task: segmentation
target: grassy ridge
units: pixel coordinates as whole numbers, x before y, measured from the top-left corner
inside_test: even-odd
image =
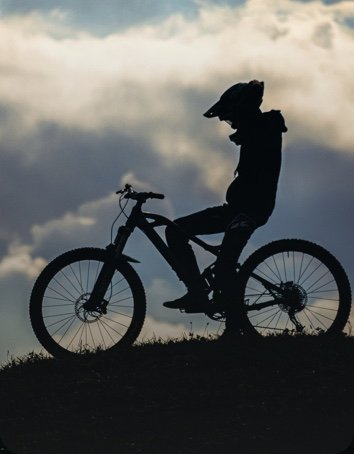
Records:
[[[6,445],[17,454],[109,453],[216,453],[315,454],[336,454],[348,446],[354,434],[354,338],[331,339],[302,337],[271,337],[264,339],[241,339],[233,344],[195,339],[144,344],[112,356],[88,355],[74,361],[64,361],[32,355],[11,362],[0,371],[0,397],[1,401],[0,434]]]

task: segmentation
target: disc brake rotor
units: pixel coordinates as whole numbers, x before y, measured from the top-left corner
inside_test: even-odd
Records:
[[[87,323],[93,323],[98,321],[102,316],[105,312],[105,309],[107,305],[107,301],[103,301],[101,305],[94,310],[86,310],[83,306],[89,299],[91,295],[90,293],[84,293],[76,300],[75,305],[75,314],[82,322]]]

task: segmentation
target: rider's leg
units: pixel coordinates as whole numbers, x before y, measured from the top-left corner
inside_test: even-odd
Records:
[[[204,286],[202,280],[194,252],[188,241],[188,237],[183,232],[173,225],[171,225],[166,228],[166,238],[168,245],[173,253],[176,260],[177,267],[176,271],[179,278],[182,282],[184,282],[189,292],[196,292],[201,291]]]
[[[241,332],[242,328],[244,314],[242,311],[241,301],[235,301],[237,293],[237,282],[236,265],[243,249],[254,231],[257,227],[257,223],[247,215],[239,213],[228,226],[225,233],[221,247],[220,253],[215,264],[215,283],[216,287],[213,298],[217,302],[219,298],[221,303],[229,313],[233,312],[233,317],[229,317],[228,327],[224,334],[228,335],[231,334],[232,336]],[[235,323],[231,323],[233,319]]]
[[[215,266],[216,285],[218,290],[226,294],[233,290],[233,286],[235,281],[236,266],[242,251],[247,243],[252,234],[258,226],[255,220],[243,213],[238,213],[232,220],[226,228],[224,237],[221,246],[220,252],[216,261]]]
[[[222,206],[210,208],[176,220],[175,223],[178,227],[170,224],[166,229],[166,240],[176,260],[177,267],[176,271],[179,277],[186,285],[188,292],[186,296],[172,302],[165,303],[165,307],[179,307],[189,300],[199,300],[206,302],[207,297],[204,291],[205,283],[201,277],[198,265],[192,248],[188,242],[188,235],[210,234],[223,232],[232,218],[232,214],[227,204]]]

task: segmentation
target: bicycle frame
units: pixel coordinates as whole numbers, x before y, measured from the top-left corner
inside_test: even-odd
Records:
[[[147,237],[172,268],[176,272],[176,261],[168,246],[158,233],[155,231],[155,227],[161,226],[174,225],[175,228],[180,230],[187,238],[197,244],[205,250],[216,256],[218,255],[219,247],[208,244],[196,236],[190,235],[184,231],[175,223],[164,216],[157,214],[142,211],[137,204],[132,210],[132,212],[124,226],[120,227],[114,242],[116,254],[121,254],[126,242],[133,231],[137,226]],[[154,222],[148,222],[149,218]]]
[[[135,228],[139,228],[143,232],[156,248],[175,272],[178,274],[176,262],[168,246],[154,229],[154,227],[172,224],[183,232],[186,237],[214,255],[217,256],[219,250],[219,246],[213,246],[206,243],[197,237],[189,235],[185,232],[175,223],[164,216],[152,213],[144,212],[142,210],[143,201],[138,200],[132,210],[125,224],[119,227],[117,234],[112,244],[107,246],[108,253],[108,259],[104,264],[94,286],[92,293],[89,299],[85,304],[85,309],[90,310],[95,309],[103,298],[105,292],[114,274],[116,261],[122,260],[124,247]],[[148,219],[154,220],[150,223]]]
[[[139,201],[132,210],[131,214],[128,218],[126,225],[121,227],[118,231],[114,244],[116,245],[116,252],[121,253],[119,245],[121,244],[125,245],[125,244],[135,227],[137,227],[146,235],[156,248],[169,264],[176,273],[176,262],[168,246],[154,229],[154,227],[172,225],[183,233],[188,239],[201,247],[205,250],[216,256],[218,255],[221,246],[214,246],[207,243],[196,236],[188,234],[175,223],[164,216],[152,213],[142,211]],[[252,272],[250,275],[264,285],[267,290],[280,292],[279,287],[260,276]],[[269,303],[262,303],[262,308],[271,304]],[[241,268],[241,264],[237,264],[237,269]],[[148,219],[152,219],[154,222],[148,222]],[[124,235],[123,231],[127,231]],[[122,238],[124,239],[122,244]]]
[[[105,292],[113,276],[115,269],[115,263],[123,257],[123,250],[130,236],[133,232],[135,228],[139,228],[147,237],[175,272],[178,276],[178,267],[175,259],[168,246],[154,228],[160,226],[174,225],[174,227],[178,229],[190,240],[215,256],[218,255],[220,247],[211,245],[205,242],[196,236],[188,234],[175,223],[164,216],[157,214],[142,211],[142,207],[143,201],[138,200],[132,210],[126,221],[125,225],[120,226],[113,243],[106,247],[110,253],[97,279],[89,301],[84,305],[87,310],[97,307],[99,301],[102,301]],[[271,292],[283,293],[279,287],[254,273],[249,274],[265,286],[265,288]],[[275,299],[271,301],[249,306],[248,311],[263,309],[262,308],[276,304]],[[213,264],[213,263],[206,268],[202,274],[206,272]],[[241,265],[237,264],[237,269],[241,269]]]

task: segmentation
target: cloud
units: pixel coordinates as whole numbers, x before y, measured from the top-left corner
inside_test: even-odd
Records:
[[[46,264],[46,261],[43,259],[38,257],[34,259],[31,256],[31,252],[28,246],[16,244],[11,244],[7,255],[0,263],[0,279],[10,275],[14,274],[21,274],[27,277],[32,279],[37,276]]]
[[[20,0],[2,0],[1,5],[1,10],[2,14],[11,16],[22,15],[26,15],[36,13],[45,16],[47,21],[55,17],[63,20],[71,26],[81,29],[100,36],[104,36],[113,31],[122,30],[134,24],[155,23],[170,15],[176,10],[181,11],[189,16],[195,14],[197,7],[193,0],[171,0],[167,2],[163,0],[150,0],[146,2],[139,0],[131,0],[127,2],[124,0],[105,0],[104,4],[99,3],[95,0],[57,0],[53,10],[53,4],[45,0],[32,0],[29,2],[24,2]]]
[[[2,134],[4,143],[11,142],[11,154],[20,154],[27,164],[46,160],[53,141],[54,127],[66,137],[76,130],[89,136],[107,136],[112,129],[132,138],[141,137],[149,148],[171,168],[183,160],[198,168],[204,185],[217,192],[226,174],[230,175],[231,159],[225,156],[229,150],[224,144],[225,129],[214,124],[212,129],[200,115],[225,87],[239,78],[248,78],[258,75],[266,80],[265,106],[278,106],[284,109],[290,127],[286,143],[292,143],[300,137],[348,151],[353,145],[350,123],[353,116],[353,104],[348,94],[353,92],[348,57],[353,51],[353,32],[342,24],[353,14],[352,3],[346,2],[330,6],[315,1],[305,5],[287,1],[253,1],[241,6],[214,6],[209,2],[200,2],[199,15],[190,20],[177,13],[158,24],[141,25],[101,38],[77,31],[59,39],[49,33],[47,23],[38,15],[4,18],[2,64],[6,70],[1,75],[0,94],[4,112],[18,124],[17,128],[9,128],[9,122],[3,123]],[[39,142],[30,148],[23,146],[35,134]],[[214,152],[215,147],[224,150],[222,162]],[[42,149],[45,140],[48,148]]]
[[[314,1],[305,5],[290,1],[252,0],[241,6],[220,6],[200,1],[199,14],[192,19],[176,13],[157,24],[138,25],[102,38],[72,29],[63,37],[57,38],[47,30],[56,22],[46,22],[38,13],[27,16],[4,17],[0,37],[1,47],[0,103],[4,119],[0,126],[0,135],[6,160],[24,169],[22,178],[42,180],[42,186],[48,187],[51,179],[67,178],[65,192],[75,179],[70,173],[80,166],[82,176],[98,170],[100,184],[107,168],[113,169],[112,142],[123,143],[116,159],[124,155],[123,173],[140,164],[136,155],[148,155],[147,163],[155,159],[169,171],[184,163],[194,170],[196,188],[213,192],[219,199],[225,191],[225,178],[230,179],[235,165],[231,145],[225,144],[226,128],[200,116],[225,88],[236,81],[259,77],[266,81],[265,108],[282,108],[290,128],[285,140],[288,145],[303,139],[341,151],[352,152],[354,141],[351,129],[354,107],[351,97],[354,82],[350,76],[354,43],[354,32],[345,25],[345,20],[354,15],[351,1],[328,6]],[[56,205],[59,209],[66,204],[82,203],[82,191],[63,195]],[[53,205],[46,204],[42,212],[53,212]],[[96,165],[103,152],[105,156],[101,166]],[[50,169],[54,166],[60,170],[55,176]],[[126,152],[134,147],[131,159]],[[94,195],[87,189],[87,200]],[[101,149],[93,151],[93,145]],[[127,169],[127,161],[133,166]]]
[[[289,129],[284,142],[284,163],[276,211],[269,225],[258,231],[249,246],[255,247],[275,236],[312,237],[335,251],[351,274],[354,267],[348,244],[352,244],[352,195],[354,92],[353,71],[354,31],[349,25],[354,16],[353,2],[322,3],[317,1],[304,3],[285,0],[251,0],[243,3],[197,1],[198,10],[188,17],[181,8],[158,22],[144,21],[100,36],[79,28],[60,10],[50,16],[39,13],[3,16],[0,34],[0,141],[1,145],[0,200],[3,215],[0,227],[1,286],[9,289],[9,278],[21,275],[27,286],[18,286],[26,293],[29,281],[43,264],[62,251],[85,245],[105,246],[109,240],[109,226],[117,212],[116,199],[112,194],[119,184],[132,181],[137,187],[166,193],[168,200],[151,203],[147,208],[174,217],[224,202],[225,189],[232,178],[237,159],[232,144],[228,142],[229,126],[203,118],[202,113],[233,83],[257,77],[266,81],[264,109],[282,108]],[[131,246],[131,255],[141,258],[149,257],[149,272],[141,271],[147,287],[154,289],[154,299],[161,301],[177,287],[175,278],[145,240],[138,236]],[[160,306],[150,314],[157,320],[178,324],[178,316],[161,312]],[[22,299],[13,297],[18,305]]]
[[[193,21],[176,14],[166,19],[158,25],[139,26],[102,38],[80,33],[64,39],[56,39],[48,34],[47,26],[39,16],[4,18],[2,30],[2,64],[6,71],[1,75],[0,98],[5,104],[22,107],[22,128],[35,128],[41,121],[50,121],[84,130],[100,130],[105,126],[128,129],[131,134],[142,132],[151,143],[164,145],[164,135],[172,134],[171,140],[179,138],[190,118],[186,118],[185,90],[208,91],[217,94],[235,80],[257,76],[266,80],[267,93],[266,102],[285,108],[294,126],[288,136],[298,135],[312,137],[321,129],[324,134],[318,139],[345,149],[353,144],[349,120],[353,115],[353,104],[349,94],[353,92],[349,56],[354,50],[354,32],[343,25],[344,19],[354,14],[351,1],[328,6],[314,1],[305,5],[283,0],[251,0],[241,7],[213,6],[209,3],[200,8],[199,14]],[[157,150],[163,155],[167,151],[159,145]],[[323,125],[332,127],[330,133],[325,131]],[[190,150],[193,143],[187,143],[185,149]]]

